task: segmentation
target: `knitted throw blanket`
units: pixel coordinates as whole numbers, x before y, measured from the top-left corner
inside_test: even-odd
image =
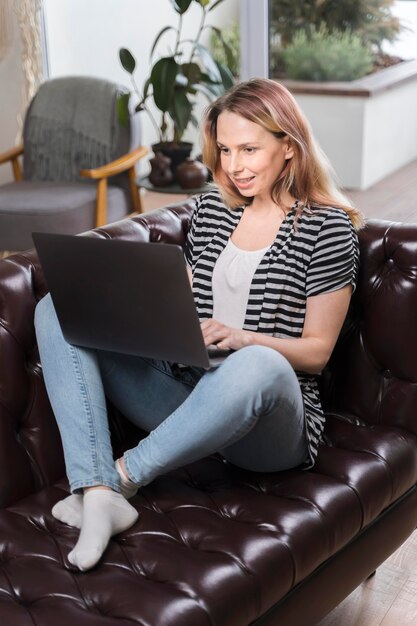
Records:
[[[118,90],[118,86],[104,80],[85,77],[66,77],[48,81],[41,86],[33,100],[26,116],[24,134],[25,157],[24,162],[24,179],[29,180],[67,181],[80,179],[79,169],[97,167],[113,160],[117,130],[115,112]]]

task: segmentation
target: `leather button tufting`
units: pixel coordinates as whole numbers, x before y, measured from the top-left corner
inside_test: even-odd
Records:
[[[150,241],[153,243],[157,243],[162,241],[162,235],[159,231],[152,229],[150,232]]]
[[[386,265],[388,268],[392,268],[395,264],[394,260],[391,258],[390,258],[386,261]]]
[[[391,370],[387,369],[383,372],[383,377],[387,379],[390,379],[392,376]]]

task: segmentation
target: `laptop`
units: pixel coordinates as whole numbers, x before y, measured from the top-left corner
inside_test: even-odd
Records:
[[[97,238],[93,236],[68,235],[48,233],[33,233],[33,238],[63,333],[64,337],[70,344],[165,360],[185,365],[199,366],[206,369],[219,365],[230,352],[213,348],[209,350],[205,345],[181,247],[173,244],[138,242]]]

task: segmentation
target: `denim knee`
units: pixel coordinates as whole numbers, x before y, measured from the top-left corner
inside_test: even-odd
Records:
[[[280,353],[272,348],[258,345],[244,347],[233,354],[233,366],[242,370],[242,375],[247,374],[247,376],[258,383],[262,383],[266,378],[270,379],[276,376],[282,377],[283,376],[294,375],[294,371],[288,360]]]
[[[243,392],[260,396],[264,399],[274,397],[278,390],[289,388],[298,388],[299,385],[297,377],[293,368],[287,359],[280,353],[272,348],[264,346],[255,345],[245,347],[237,351],[226,360],[234,371],[233,375]]]
[[[35,328],[37,335],[43,332],[47,332],[50,330],[50,326],[55,317],[55,311],[52,299],[49,293],[41,299],[37,304],[35,308],[34,318],[34,322]]]

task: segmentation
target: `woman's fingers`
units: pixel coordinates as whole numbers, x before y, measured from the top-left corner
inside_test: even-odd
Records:
[[[217,344],[221,341],[227,337],[230,332],[229,328],[213,319],[202,321],[201,326],[204,340],[206,345]]]

